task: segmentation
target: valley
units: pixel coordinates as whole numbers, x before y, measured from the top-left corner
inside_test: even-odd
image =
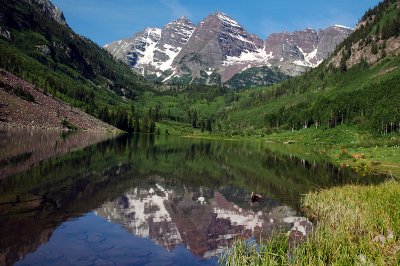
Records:
[[[149,26],[129,37],[102,46],[74,31],[59,8],[48,0],[0,0],[0,135],[3,139],[0,145],[0,226],[5,237],[0,242],[0,264],[8,265],[80,263],[162,264],[164,257],[172,264],[222,265],[398,265],[400,256],[399,197],[400,155],[400,3],[396,0],[383,0],[365,12],[354,28],[335,24],[319,29],[310,28],[270,33],[265,39],[253,34],[227,13],[216,11],[194,23],[185,15],[160,27]],[[23,225],[29,242],[24,242],[16,235],[18,224]],[[249,202],[251,191],[261,194],[265,201]],[[63,251],[65,239],[82,248],[78,251],[68,244]],[[128,252],[133,245],[139,249],[137,253]],[[39,223],[29,227],[38,216]],[[312,222],[312,234],[307,227]]]

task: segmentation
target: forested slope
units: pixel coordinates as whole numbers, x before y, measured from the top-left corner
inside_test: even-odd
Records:
[[[100,116],[101,110],[107,109],[106,121],[123,129],[127,127],[117,120],[127,120],[127,110],[130,103],[141,91],[153,89],[153,85],[144,81],[142,77],[133,73],[129,67],[122,63],[115,60],[110,54],[88,39],[77,34],[70,29],[62,15],[55,19],[58,11],[49,1],[29,0],[0,0],[0,67],[5,69],[43,89],[47,93],[56,97],[95,116],[105,119]]]
[[[392,0],[386,0],[367,12],[354,33],[339,46],[334,54],[317,68],[299,77],[291,79],[275,86],[242,93],[236,102],[220,111],[216,119],[219,123],[224,125],[227,131],[253,130],[263,128],[267,130],[271,129],[296,130],[313,126],[319,128],[332,128],[341,124],[352,124],[368,130],[385,134],[396,131],[400,133],[400,61],[399,57],[400,11],[398,1]]]

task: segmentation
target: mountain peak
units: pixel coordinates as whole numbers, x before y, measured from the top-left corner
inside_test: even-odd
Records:
[[[274,34],[264,41],[254,34],[250,34],[235,20],[223,12],[219,11],[209,15],[200,22],[198,26],[193,25],[188,18],[184,16],[173,21],[164,26],[160,34],[151,34],[147,32],[136,35],[127,42],[120,41],[106,47],[118,58],[127,61],[131,67],[152,78],[156,77],[161,82],[165,82],[173,78],[180,78],[188,76],[194,78],[207,79],[206,83],[225,82],[235,75],[249,68],[262,66],[273,67],[278,67],[280,71],[290,75],[297,75],[303,72],[305,68],[315,67],[333,51],[337,43],[346,38],[351,31],[341,28],[333,28],[317,31],[311,28],[296,31],[292,33],[282,33]],[[154,29],[148,32],[157,32]]]
[[[166,25],[173,24],[180,24],[193,25],[192,21],[187,17],[185,16],[183,16],[179,18],[174,20],[171,22]]]
[[[161,31],[163,31],[159,28],[153,27],[149,27],[145,29],[144,32],[150,35],[160,36],[161,35]]]
[[[212,16],[218,17],[217,18],[223,22],[223,23],[233,25],[231,26],[241,27],[239,23],[238,22],[227,15],[224,13],[219,11],[217,12]]]
[[[183,16],[178,19],[176,20],[181,21],[191,21],[187,18],[189,17]]]
[[[24,0],[27,2],[32,5],[33,4],[37,5],[40,9],[54,20],[59,23],[63,25],[67,25],[64,15],[60,9],[52,4],[51,1],[47,0]]]

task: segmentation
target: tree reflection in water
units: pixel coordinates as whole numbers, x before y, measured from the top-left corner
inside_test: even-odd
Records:
[[[124,135],[106,140],[81,133],[65,138],[64,143],[85,143],[81,145],[69,144],[60,148],[60,139],[43,136],[33,137],[37,142],[41,139],[46,140],[46,149],[57,151],[46,157],[41,157],[34,144],[21,147],[7,147],[1,154],[1,171],[14,174],[0,180],[0,264],[11,265],[33,251],[32,256],[40,257],[37,248],[44,243],[43,249],[54,247],[57,235],[51,237],[55,229],[71,219],[76,223],[86,221],[87,213],[94,211],[99,219],[122,225],[124,231],[129,232],[133,241],[139,241],[134,236],[151,239],[154,243],[173,253],[182,246],[197,257],[206,258],[211,257],[230,244],[235,237],[253,235],[266,237],[276,230],[287,230],[291,226],[283,221],[285,217],[298,215],[300,195],[312,189],[359,182],[380,182],[384,177],[359,177],[347,169],[339,169],[328,163],[311,149],[302,146],[270,144],[258,142],[213,141],[171,137],[133,136]],[[266,199],[259,203],[251,203],[249,196],[252,190],[262,194]],[[13,146],[19,143],[15,136],[23,138],[24,134],[14,134]],[[205,205],[198,202],[199,197],[204,197]],[[68,242],[63,242],[64,248],[69,250]],[[28,163],[33,154],[36,159]],[[118,241],[113,246],[118,250]],[[148,257],[155,257],[156,251]],[[101,256],[106,253],[101,252],[96,255]],[[101,142],[90,145],[97,140]]]

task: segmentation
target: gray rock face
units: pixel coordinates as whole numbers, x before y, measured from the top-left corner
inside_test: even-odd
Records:
[[[305,68],[314,67],[318,66],[324,59],[328,57],[330,53],[334,51],[335,47],[348,36],[352,33],[352,29],[341,26],[332,26],[325,29],[319,30],[318,32],[312,29],[307,29],[303,31],[296,31],[292,33],[276,33],[269,36],[265,43],[265,48],[267,53],[272,53],[273,59],[270,60],[271,64],[285,73],[293,76],[298,75],[304,72]]]
[[[48,56],[52,53],[51,52],[48,46],[46,45],[39,45],[35,47],[38,49],[37,50],[43,54],[43,55]]]
[[[141,32],[137,33],[130,38],[111,43],[104,47],[117,58],[123,61],[140,72],[145,75],[155,75],[158,77],[163,76],[165,71],[172,69],[172,62],[181,50],[183,46],[187,43],[196,27],[185,16],[166,25],[163,29],[153,28],[148,28]]]
[[[319,31],[318,36],[319,34],[319,45],[318,56],[320,59],[324,59],[328,57],[335,49],[338,44],[339,44],[353,32],[353,30],[347,27],[342,26],[338,25],[335,25]]]
[[[114,42],[105,46],[106,49],[118,59],[123,61],[133,68],[139,71],[144,75],[148,74],[146,71],[148,67],[154,60],[154,51],[156,46],[160,40],[161,36],[161,29],[155,28],[146,28],[146,29],[133,35],[132,37]]]
[[[159,42],[156,46],[156,49],[154,53],[155,57],[155,61],[154,72],[158,70],[164,71],[171,70],[173,62],[178,54],[187,43],[195,30],[195,27],[190,20],[183,16],[182,18],[175,20],[164,27],[161,32],[161,37]]]
[[[209,16],[201,22],[186,45],[175,59],[173,65],[177,70],[177,74],[185,73],[189,73],[197,77],[202,70],[218,72],[223,75],[225,71],[224,61],[231,57],[240,57],[243,52],[251,53],[256,52],[263,47],[263,42],[257,36],[250,34],[244,30],[242,26],[232,19],[223,13],[218,12]]]
[[[48,0],[24,0],[31,4],[35,4],[46,14],[54,20],[59,23],[63,25],[67,25],[65,18],[63,14],[59,8],[55,6]]]
[[[182,47],[186,44],[193,33],[195,27],[191,21],[186,17],[182,17],[182,18],[175,20],[172,22],[167,24],[162,30],[160,41],[158,46],[163,48],[166,44],[174,47]]]
[[[316,67],[334,50],[336,46],[353,31],[345,26],[334,26],[317,31],[312,29],[308,29],[291,33],[275,33],[270,35],[266,41],[253,34],[248,33],[238,22],[221,12],[217,12],[207,17],[196,26],[185,17],[176,20],[166,25],[162,30],[149,28],[136,34],[130,38],[112,43],[105,46],[115,57],[125,62],[146,76],[155,78],[161,82],[174,81],[180,78],[194,81],[200,79],[207,83],[216,81],[225,83],[235,75],[251,68],[269,67],[276,69],[287,75],[295,76],[301,74],[308,68]]]

